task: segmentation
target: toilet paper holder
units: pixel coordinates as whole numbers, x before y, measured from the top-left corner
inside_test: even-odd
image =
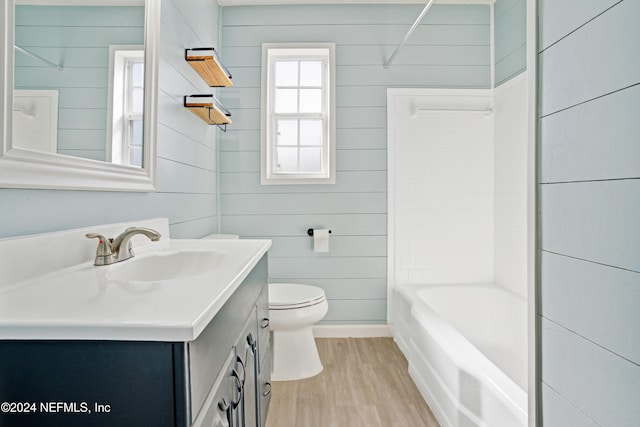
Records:
[[[307,231],[307,233],[309,236],[313,236],[314,234],[314,230],[313,228],[309,228]],[[333,232],[330,230],[327,232],[330,234]]]

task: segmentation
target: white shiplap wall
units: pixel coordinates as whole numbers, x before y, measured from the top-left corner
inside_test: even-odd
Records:
[[[220,139],[221,228],[223,232],[273,239],[269,268],[270,280],[315,284],[324,288],[330,301],[330,310],[323,323],[386,323],[386,181],[386,88],[391,87],[430,87],[487,88],[490,84],[490,12],[488,6],[469,6],[435,5],[388,70],[382,67],[422,9],[420,5],[309,5],[301,6],[223,7],[222,31],[223,59],[233,74],[234,87],[221,92],[222,101],[233,113],[233,125]],[[337,183],[333,185],[289,186],[261,186],[259,175],[259,141],[261,46],[263,42],[335,42],[337,61]],[[330,253],[315,254],[306,231],[309,227],[331,228]]]
[[[539,3],[540,27],[539,66],[540,78],[540,158],[541,256],[540,291],[542,423],[546,426],[637,426],[640,415],[640,266],[640,128],[638,123],[640,86],[640,30],[637,24],[640,2],[634,0],[572,1],[560,2],[545,0]]]
[[[137,193],[4,189],[0,189],[0,237],[23,235],[154,217],[169,217],[172,237],[197,237],[217,231],[216,156],[216,129],[205,124],[182,107],[182,95],[210,90],[184,60],[184,48],[199,46],[218,46],[218,4],[208,0],[162,0],[161,48],[159,78],[158,115],[158,191],[154,193]]]

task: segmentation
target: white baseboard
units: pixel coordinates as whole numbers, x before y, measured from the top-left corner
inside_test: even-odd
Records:
[[[352,337],[356,338],[377,337],[392,337],[389,325],[315,325],[313,328],[314,337],[319,338],[341,338]]]

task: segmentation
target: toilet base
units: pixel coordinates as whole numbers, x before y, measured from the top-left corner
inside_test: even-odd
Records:
[[[313,335],[311,325],[300,329],[279,331],[271,331],[272,366],[271,381],[287,381],[298,380],[312,377],[321,373],[323,368],[317,349]]]

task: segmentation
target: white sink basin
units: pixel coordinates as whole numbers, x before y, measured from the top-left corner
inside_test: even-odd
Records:
[[[192,251],[186,250],[174,252],[160,252],[136,257],[110,266],[106,272],[106,278],[110,280],[132,282],[155,282],[173,280],[201,275],[210,271],[220,266],[224,257],[223,253],[212,251]]]
[[[268,240],[171,239],[168,219],[160,218],[139,221],[88,227],[43,234],[0,239],[0,324],[0,339],[153,341],[160,342],[189,342],[197,338],[266,253],[272,243]],[[96,241],[85,238],[87,233],[98,233],[105,236],[116,236],[131,226],[151,228],[163,235],[159,242],[150,242],[145,236],[134,236],[132,241],[136,257],[108,266],[94,266]]]

